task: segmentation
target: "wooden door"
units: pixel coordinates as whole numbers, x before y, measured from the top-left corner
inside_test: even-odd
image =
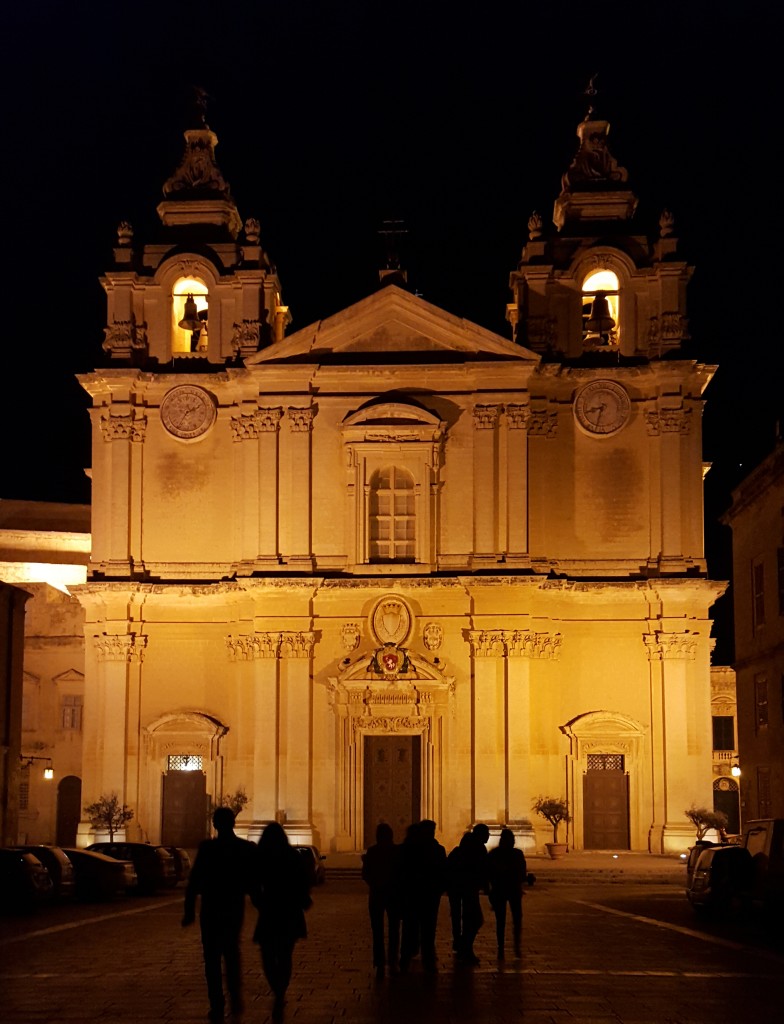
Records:
[[[402,842],[408,825],[420,819],[420,736],[366,736],[364,751],[364,848],[375,843],[376,826],[384,821],[393,827],[395,842]]]
[[[202,771],[174,771],[167,771],[163,778],[162,820],[161,841],[163,845],[173,845],[191,849],[196,847],[208,835],[208,807],[206,793],[206,777]]]
[[[592,755],[589,759],[589,767],[584,776],[584,849],[625,850],[630,848],[629,831],[629,800],[628,777],[622,766],[623,758],[619,755]],[[591,761],[596,758],[607,758],[592,767]]]

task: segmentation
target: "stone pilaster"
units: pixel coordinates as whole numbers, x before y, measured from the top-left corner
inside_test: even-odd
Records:
[[[474,550],[473,554],[474,562],[495,562],[497,558],[497,521],[498,517],[496,475],[498,471],[498,423],[501,406],[496,405],[475,405],[473,410],[474,432]]]
[[[519,559],[528,554],[528,499],[527,430],[530,417],[529,405],[506,405],[507,445],[507,550],[509,559]]]
[[[287,564],[306,569],[313,567],[311,510],[312,506],[311,486],[312,474],[312,439],[311,435],[315,411],[313,407],[288,407],[287,418],[291,434],[290,441],[290,489],[288,511],[290,548],[286,560]]]

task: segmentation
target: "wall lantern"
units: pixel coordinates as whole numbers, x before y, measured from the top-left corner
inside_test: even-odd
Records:
[[[741,777],[741,769],[739,764],[737,761],[732,764],[731,769],[731,775],[736,778]]]
[[[51,758],[43,756],[29,755],[20,754],[20,760],[23,768],[28,768],[32,766],[34,761],[42,761],[46,762],[43,771],[43,778],[46,780],[51,780],[55,777]]]

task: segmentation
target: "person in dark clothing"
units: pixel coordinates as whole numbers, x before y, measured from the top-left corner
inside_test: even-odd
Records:
[[[368,904],[373,944],[373,962],[377,977],[383,978],[386,963],[393,974],[397,969],[400,937],[399,847],[393,842],[393,830],[388,823],[380,823],[376,830],[376,844],[369,847],[362,859],[362,877],[369,887]],[[388,953],[385,941],[385,923],[388,929]]]
[[[254,901],[259,913],[253,939],[259,945],[263,970],[274,995],[273,1020],[282,1019],[286,992],[291,978],[293,949],[297,940],[307,936],[305,912],[311,905],[309,880],[304,860],[290,845],[285,830],[275,821],[265,827],[258,844],[258,888]]]
[[[490,886],[490,902],[496,918],[496,933],[498,948],[498,959],[504,960],[506,909],[508,904],[512,920],[515,958],[521,957],[522,907],[523,885],[527,876],[527,866],[523,851],[515,847],[515,835],[510,829],[503,829],[500,834],[499,845],[488,854]]]
[[[489,837],[489,828],[481,822],[462,837],[459,845],[450,853],[447,863],[447,886],[452,924],[453,948],[459,961],[474,965],[480,963],[473,948],[476,936],[484,921],[479,898],[480,891],[488,892],[488,856],[485,844]]]
[[[407,970],[411,959],[420,951],[423,968],[429,974],[437,971],[435,941],[438,913],[441,896],[446,887],[446,853],[444,848],[435,838],[436,823],[426,818],[417,825],[410,828],[401,850],[401,872],[403,892],[403,922],[400,967],[403,971]]]
[[[211,1021],[223,1021],[225,1004],[222,975],[222,961],[225,966],[226,981],[232,1013],[242,1013],[241,966],[239,938],[244,916],[245,896],[252,891],[254,884],[256,850],[253,844],[236,836],[234,832],[235,815],[228,807],[218,807],[213,814],[213,824],[217,832],[217,838],[205,840],[199,846],[187,884],[182,925],[189,926],[194,922],[196,898],[200,896],[200,924]]]

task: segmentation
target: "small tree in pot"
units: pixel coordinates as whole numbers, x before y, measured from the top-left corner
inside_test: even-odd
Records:
[[[115,834],[124,829],[125,824],[133,818],[134,812],[121,802],[117,793],[113,792],[109,794],[102,794],[97,801],[83,808],[93,828],[98,832],[108,833],[109,841],[113,843]]]
[[[559,798],[545,797],[540,796],[533,804],[533,810],[547,820],[553,827],[553,842],[546,844],[550,856],[554,858],[565,852],[565,845],[558,842],[558,830],[561,823],[569,823],[571,818],[568,812],[568,806],[565,800]]]

